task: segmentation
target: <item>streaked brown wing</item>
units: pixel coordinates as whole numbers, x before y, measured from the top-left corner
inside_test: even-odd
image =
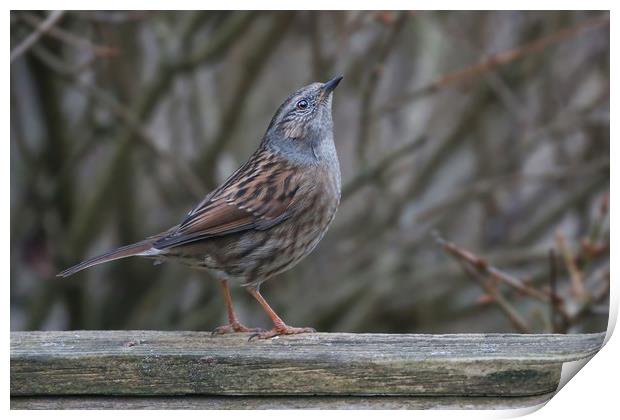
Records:
[[[275,225],[289,217],[298,199],[297,193],[300,187],[300,180],[293,167],[276,160],[274,156],[264,152],[255,156],[230,177],[222,186],[207,196],[197,207],[192,210],[176,230],[155,242],[154,246],[160,249],[173,247],[212,237],[222,236],[251,229],[263,230]]]

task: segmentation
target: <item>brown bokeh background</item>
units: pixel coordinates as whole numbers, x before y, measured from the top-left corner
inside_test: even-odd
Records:
[[[89,256],[140,239],[174,225],[208,190],[226,178],[255,149],[275,109],[290,92],[305,84],[345,74],[334,98],[335,137],[343,174],[343,199],[336,220],[317,250],[293,270],[265,283],[261,291],[288,323],[328,331],[375,332],[590,332],[607,328],[609,280],[609,13],[603,12],[79,12],[11,12],[11,329],[212,329],[226,320],[218,285],[210,276],[168,263],[154,267],[148,260],[132,259],[99,266],[68,279],[53,278],[58,271]],[[259,306],[240,287],[232,290],[240,318],[250,326],[270,326]]]

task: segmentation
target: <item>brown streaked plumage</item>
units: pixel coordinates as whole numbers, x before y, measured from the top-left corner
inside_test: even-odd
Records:
[[[254,334],[262,338],[313,331],[311,328],[294,328],[286,325],[259,293],[260,284],[272,277],[291,268],[315,248],[334,218],[340,200],[340,171],[334,144],[331,111],[332,92],[343,77],[337,77],[325,83],[313,83],[293,93],[277,110],[257,151],[219,187],[207,195],[185,218],[180,224],[160,234],[83,262],[60,273],[64,277],[97,264],[131,256],[141,256],[166,261],[175,261],[194,268],[210,270],[219,276],[228,312],[229,325],[216,328],[215,333],[257,331],[240,324],[233,309],[228,283],[234,281],[241,283],[263,307],[274,323],[273,330]]]

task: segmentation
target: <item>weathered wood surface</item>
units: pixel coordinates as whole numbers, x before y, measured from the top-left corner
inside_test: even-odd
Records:
[[[434,409],[466,410],[471,409],[512,409],[530,407],[547,402],[554,394],[550,393],[541,395],[522,397],[438,397],[384,396],[271,396],[267,397],[251,396],[163,396],[159,397],[93,396],[22,397],[11,397],[10,409],[48,410],[57,409],[216,409],[222,410],[233,409],[355,409],[380,409],[384,410],[405,409],[415,410]]]
[[[247,342],[248,335],[211,336],[201,332],[113,331],[73,331],[69,332],[11,332],[11,396],[87,395],[211,395],[300,396],[304,395],[459,396],[530,396],[552,393],[558,385],[562,363],[590,356],[600,348],[605,334],[559,335],[484,334],[426,335],[406,334],[308,334]]]

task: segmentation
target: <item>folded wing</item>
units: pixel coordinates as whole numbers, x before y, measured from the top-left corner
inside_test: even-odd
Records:
[[[258,230],[267,229],[287,219],[294,211],[299,200],[300,180],[293,167],[277,159],[272,155],[263,152],[258,158],[251,159],[231,176],[223,185],[211,193],[189,213],[183,222],[174,230],[152,244],[155,248],[162,249],[174,247],[198,241],[253,229]]]

